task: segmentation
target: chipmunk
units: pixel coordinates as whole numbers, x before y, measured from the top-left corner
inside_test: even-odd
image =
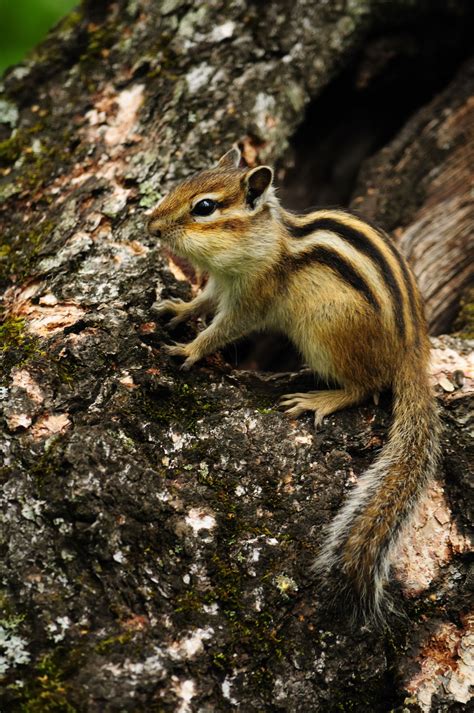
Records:
[[[254,330],[277,329],[291,339],[313,371],[324,379],[341,385],[339,389],[287,394],[280,403],[294,418],[305,411],[314,411],[317,425],[329,414],[357,404],[389,387],[394,391],[393,420],[388,441],[373,464],[364,472],[329,528],[325,542],[315,564],[316,571],[334,586],[334,591],[350,598],[366,618],[380,621],[389,605],[383,595],[393,548],[428,479],[434,474],[439,454],[439,418],[427,375],[429,345],[420,295],[408,265],[388,236],[358,217],[341,210],[320,210],[299,216],[281,208],[272,185],[273,175],[271,167],[240,168],[241,153],[235,146],[213,167],[182,181],[155,206],[148,221],[148,230],[210,277],[203,291],[190,302],[166,299],[159,304],[159,311],[173,313],[172,326],[194,315],[214,314],[212,322],[189,343],[166,346],[167,353],[185,358],[183,368],[188,368],[207,355]]]

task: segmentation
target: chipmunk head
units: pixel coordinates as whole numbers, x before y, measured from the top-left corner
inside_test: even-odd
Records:
[[[187,258],[197,266],[209,271],[238,271],[268,252],[269,243],[274,239],[273,232],[268,227],[271,222],[271,212],[276,204],[272,186],[273,171],[267,165],[249,169],[239,167],[241,153],[236,147],[225,153],[213,168],[203,171],[183,181],[161,199],[152,212],[148,224],[148,231],[168,244],[173,251]]]

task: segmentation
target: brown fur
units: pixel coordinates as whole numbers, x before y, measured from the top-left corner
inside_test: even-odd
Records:
[[[386,235],[357,216],[341,211],[325,210],[298,217],[280,208],[271,185],[271,170],[266,167],[248,171],[238,167],[239,154],[234,148],[212,169],[204,171],[179,184],[153,211],[148,226],[176,251],[210,274],[205,290],[189,303],[164,300],[160,310],[174,313],[174,324],[194,314],[216,313],[212,322],[190,343],[167,347],[169,353],[184,357],[186,369],[207,354],[256,329],[275,328],[289,335],[309,365],[324,378],[340,383],[339,390],[287,395],[281,402],[294,417],[306,410],[314,410],[317,423],[324,417],[390,387],[394,390],[394,419],[388,442],[375,462],[362,477],[330,527],[315,568],[330,581],[335,580],[335,592],[353,595],[354,606],[370,618],[381,618],[383,586],[387,576],[390,553],[425,484],[437,466],[439,421],[426,376],[429,348],[419,292],[407,264]],[[192,213],[195,202],[207,198],[216,202],[215,212],[203,218]]]

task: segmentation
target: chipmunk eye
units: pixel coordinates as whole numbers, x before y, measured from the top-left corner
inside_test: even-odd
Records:
[[[191,211],[193,215],[202,216],[207,216],[211,214],[216,210],[217,206],[217,202],[211,199],[204,199],[196,203],[196,204]]]

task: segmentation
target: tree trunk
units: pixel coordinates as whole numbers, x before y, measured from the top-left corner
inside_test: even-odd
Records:
[[[344,614],[330,614],[309,571],[323,533],[356,476],[374,459],[390,423],[389,399],[332,416],[316,434],[309,416],[291,422],[274,408],[279,395],[314,379],[306,372],[275,375],[260,371],[293,365],[278,339],[241,344],[238,362],[259,368],[253,371],[232,368],[228,354],[213,355],[185,375],[161,348],[172,339],[190,339],[197,324],[170,331],[153,310],[157,297],[187,296],[197,287],[193,273],[145,233],[146,211],[178,180],[210,164],[237,139],[248,162],[276,161],[283,199],[293,207],[323,200],[352,204],[400,235],[400,243],[414,263],[435,330],[448,329],[467,279],[468,177],[467,137],[472,130],[472,65],[467,64],[473,13],[471,3],[356,0],[188,3],[181,0],[86,2],[60,24],[26,62],[6,72],[0,110],[1,219],[0,278],[4,292],[0,376],[2,480],[0,669],[3,673],[1,711],[319,711],[458,711],[468,699],[469,614],[465,531],[472,521],[465,505],[469,471],[468,400],[473,390],[468,341],[446,337],[434,340],[433,373],[445,423],[443,468],[403,540],[395,571],[397,603],[408,616],[386,631],[350,630]],[[262,354],[262,344],[271,345],[272,360]]]
[[[463,67],[453,82],[410,120],[393,142],[370,160],[360,180],[362,194],[352,204],[369,217],[377,218],[400,238],[399,245],[413,267],[425,300],[426,314],[432,333],[439,334],[449,329],[458,310],[460,298],[472,282],[474,257],[472,185],[474,157],[474,61],[470,60]]]

